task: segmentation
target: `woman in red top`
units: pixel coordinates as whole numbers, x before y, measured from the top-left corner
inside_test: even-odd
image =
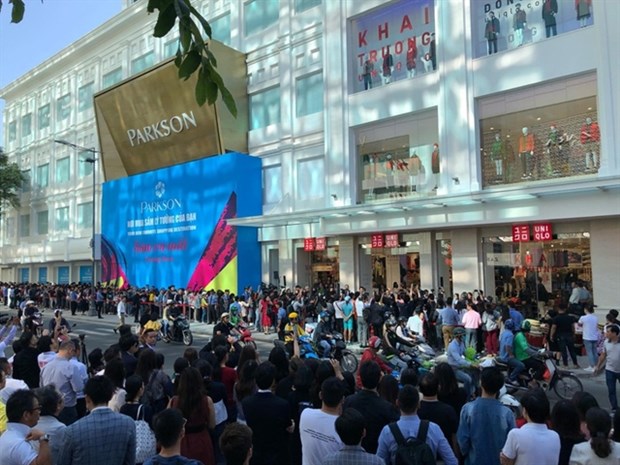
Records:
[[[187,458],[198,460],[205,464],[215,463],[214,451],[210,433],[215,427],[215,409],[211,398],[206,395],[201,374],[196,368],[187,367],[181,375],[177,394],[170,400],[170,407],[180,409],[187,422],[185,426],[185,434],[181,443],[181,454]]]
[[[369,340],[368,348],[364,350],[364,351],[360,360],[360,367],[364,362],[371,361],[375,361],[379,365],[381,369],[384,374],[389,374],[392,372],[392,368],[387,365],[381,358],[378,354],[378,350],[380,349],[381,345],[381,339],[376,336],[372,336]],[[360,375],[358,370],[356,381],[358,388],[362,388]]]
[[[214,370],[214,379],[221,382],[225,386],[226,394],[225,404],[227,409],[229,421],[236,421],[237,413],[236,404],[234,400],[234,386],[237,381],[237,371],[233,368],[227,366],[228,356],[228,347],[222,346],[217,346],[214,351],[219,367]]]
[[[272,303],[270,297],[266,296],[260,300],[261,312],[261,322],[265,335],[269,334],[272,324],[271,314],[272,308]]]

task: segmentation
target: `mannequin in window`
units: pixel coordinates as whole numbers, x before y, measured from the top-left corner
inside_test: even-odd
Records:
[[[517,3],[515,6],[516,10],[513,16],[513,24],[514,34],[516,46],[522,46],[524,41],[524,30],[526,26],[527,22],[526,13],[524,10],[521,10],[521,4]]]
[[[417,46],[415,41],[412,41],[407,51],[406,58],[406,65],[408,72],[408,77],[414,77],[416,70]]]
[[[551,35],[555,36],[557,35],[556,16],[558,12],[558,5],[557,0],[544,0],[542,11],[542,18],[545,23],[546,32],[546,36],[548,39]]]
[[[367,90],[372,88],[372,74],[374,70],[374,64],[372,60],[370,60],[369,54],[365,54],[365,60],[363,66],[363,71],[362,73],[364,85],[364,89]]]
[[[505,140],[504,147],[504,161],[505,159],[504,168],[504,178],[506,182],[513,182],[517,176],[515,176],[516,170],[516,163],[515,152],[510,139],[508,135]]]
[[[500,32],[500,22],[495,16],[494,12],[491,11],[487,20],[485,28],[485,38],[487,39],[488,47],[488,54],[490,55],[497,52],[497,46],[498,36]]]
[[[411,186],[411,192],[413,193],[417,191],[417,185],[419,180],[419,176],[421,168],[421,161],[417,153],[414,150],[410,156],[409,165],[410,182]]]
[[[559,175],[561,171],[562,156],[561,151],[561,134],[555,124],[551,124],[547,140],[545,144],[545,152],[549,166],[549,170],[553,172],[551,173],[555,176]]]
[[[433,190],[436,191],[438,188],[439,181],[440,165],[440,158],[438,145],[436,142],[433,146],[433,151],[431,157],[431,168],[434,182],[434,186]]]
[[[436,50],[435,33],[431,33],[431,40],[429,46],[429,60],[431,61],[433,70],[436,70]]]
[[[582,28],[588,26],[588,19],[591,15],[591,4],[592,4],[591,0],[575,0],[575,5],[577,20]]]
[[[529,133],[529,129],[526,127],[522,127],[522,134],[519,139],[519,157],[521,161],[522,175],[522,179],[528,179],[532,177],[532,164],[534,153],[534,138],[533,134]]]
[[[384,84],[390,83],[394,66],[393,57],[390,52],[390,48],[391,47],[387,46],[387,53],[383,55],[383,65],[382,67]]]
[[[567,176],[571,174],[570,172],[571,170],[570,161],[573,148],[576,143],[576,139],[574,134],[570,134],[565,130],[561,131],[561,135],[558,142],[558,151],[560,155],[561,164],[561,168],[560,168],[562,175]]]
[[[581,144],[582,144],[585,156],[585,165],[586,171],[596,170],[598,167],[598,153],[600,137],[600,132],[598,124],[589,117],[587,117],[581,129]]]
[[[495,133],[495,138],[491,147],[491,158],[493,161],[495,166],[496,178],[497,180],[501,180],[503,173],[504,144],[499,133]]]

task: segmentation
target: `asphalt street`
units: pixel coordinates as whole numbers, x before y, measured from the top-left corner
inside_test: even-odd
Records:
[[[116,315],[104,315],[103,320],[96,317],[76,315],[72,317],[69,312],[64,312],[64,316],[71,325],[76,325],[73,329],[73,335],[84,334],[86,347],[88,352],[99,346],[102,350],[118,341],[118,336],[113,330],[118,324],[118,319]],[[594,395],[602,408],[610,409],[604,375],[595,376],[582,370],[573,370],[584,385],[584,390]],[[172,374],[174,361],[177,357],[181,357],[186,347],[181,343],[166,343],[159,341],[156,349],[165,355],[165,369],[167,373]],[[192,347],[199,351],[210,339],[212,332],[212,326],[200,323],[190,323],[194,339]],[[261,333],[254,334],[261,360],[266,360],[270,351],[273,347],[274,334],[267,336]],[[52,316],[51,311],[45,311],[43,315],[45,328]],[[14,314],[16,313],[6,307],[0,306],[0,312]],[[552,403],[558,399],[555,393],[549,392],[549,397]],[[586,357],[580,357],[580,366],[587,366]],[[132,325],[133,317],[128,317],[125,322]],[[12,352],[8,347],[7,356],[11,356]],[[355,351],[356,345],[351,348]],[[519,397],[519,392],[515,395]]]

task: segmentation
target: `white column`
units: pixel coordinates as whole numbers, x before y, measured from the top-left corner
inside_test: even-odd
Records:
[[[620,249],[617,245],[620,238],[620,222],[616,219],[607,219],[591,222],[590,235],[590,249],[592,265],[592,279],[594,303],[598,306],[598,311],[606,311],[613,308],[618,308],[618,276],[620,276]]]
[[[356,289],[359,284],[359,280],[356,271],[356,263],[357,241],[355,237],[348,236],[339,237],[339,275],[340,287],[342,288],[348,284],[350,289]]]
[[[451,241],[452,245],[453,275],[453,292],[471,291],[474,289],[480,289],[482,282],[481,271],[479,265],[480,250],[479,245],[478,234],[476,229],[459,229],[452,231]]]

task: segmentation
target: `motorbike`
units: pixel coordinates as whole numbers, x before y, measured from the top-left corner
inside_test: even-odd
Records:
[[[176,316],[169,328],[168,333],[162,336],[163,341],[167,343],[174,342],[182,342],[184,345],[189,346],[193,343],[193,336],[190,327],[189,321],[183,314],[179,314],[181,315]]]
[[[334,342],[335,342],[331,353],[331,357],[338,361],[345,372],[354,373],[357,371],[358,365],[357,357],[346,347],[346,343],[344,341],[343,335],[337,332],[333,332],[332,335]]]
[[[579,378],[570,371],[559,368],[554,355],[543,349],[539,352],[539,356],[544,362],[546,369],[542,380],[536,379],[530,371],[524,379],[521,379],[519,385],[515,385],[508,383],[505,384],[506,391],[510,394],[520,391],[529,391],[535,385],[547,392],[553,391],[562,399],[571,400],[576,392],[583,392],[583,386]],[[494,364],[504,371],[508,371],[508,366],[497,359]]]
[[[241,320],[240,320],[235,328],[238,333],[237,340],[244,345],[250,345],[257,349],[257,346],[250,329],[247,323]]]
[[[38,337],[41,337],[43,330],[43,325],[42,314],[37,310],[28,316],[23,316],[23,327],[34,334]]]
[[[318,359],[319,357],[314,345],[310,337],[306,335],[298,337],[298,342],[300,354],[300,358],[311,358]],[[285,342],[279,339],[274,339],[273,343],[275,347],[279,347],[288,352]]]

